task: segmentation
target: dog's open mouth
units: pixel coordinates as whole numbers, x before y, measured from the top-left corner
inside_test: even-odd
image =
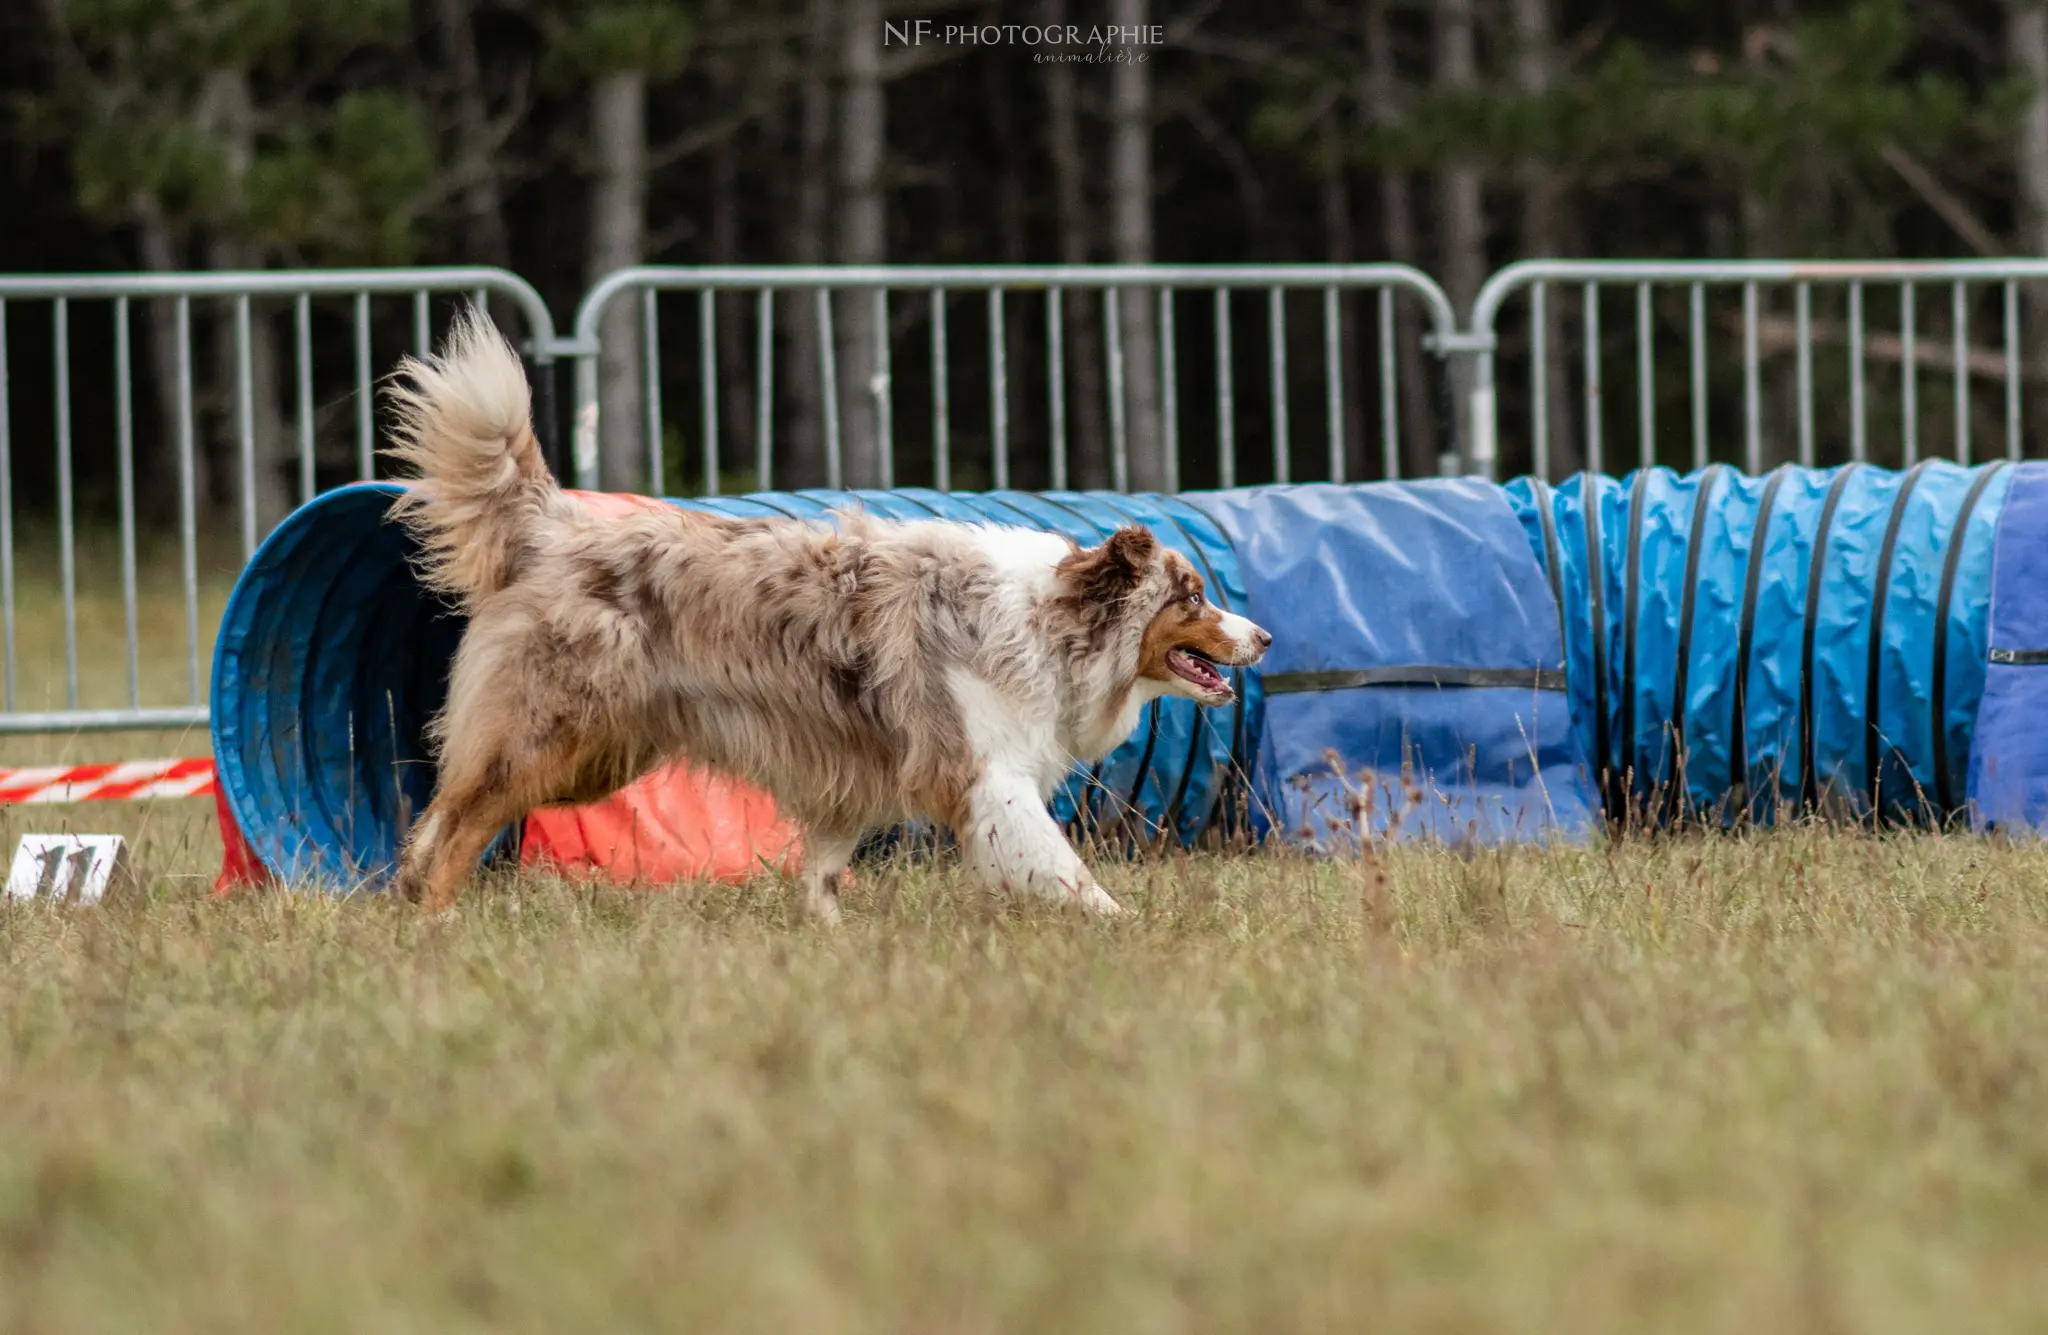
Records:
[[[1205,694],[1220,695],[1231,695],[1231,688],[1224,674],[1213,660],[1194,649],[1182,647],[1169,651],[1165,659],[1166,667]]]

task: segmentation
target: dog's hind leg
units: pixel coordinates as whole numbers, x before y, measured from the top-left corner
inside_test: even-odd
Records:
[[[439,790],[409,839],[393,886],[398,893],[430,910],[443,910],[454,903],[463,883],[470,877],[494,836],[528,809],[514,794],[466,785]]]
[[[807,912],[828,925],[837,924],[841,919],[838,886],[857,846],[858,836],[834,834],[807,828],[804,833],[803,859],[799,877]]]
[[[967,828],[955,832],[970,863],[991,888],[1068,902],[1090,913],[1111,916],[1126,912],[1100,886],[1053,819],[1034,783],[1025,777],[991,770],[975,784],[968,797],[969,815]]]

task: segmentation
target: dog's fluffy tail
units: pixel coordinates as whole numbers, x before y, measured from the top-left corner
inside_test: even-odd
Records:
[[[459,315],[439,356],[403,360],[391,399],[399,417],[395,440],[386,453],[417,473],[390,513],[413,533],[422,547],[421,575],[432,588],[468,600],[496,592],[510,583],[537,530],[565,499],[546,466],[532,426],[529,388],[517,353],[483,313],[469,307]]]

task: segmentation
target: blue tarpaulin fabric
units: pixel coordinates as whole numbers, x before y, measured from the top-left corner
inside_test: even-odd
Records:
[[[1531,549],[1559,583],[1579,738],[1603,779],[1610,815],[1625,807],[1663,817],[1684,810],[1770,818],[1787,803],[1907,820],[1946,820],[1967,803],[1974,727],[1984,683],[1993,545],[2014,470],[1930,462],[1901,473],[1857,464],[1825,471],[1785,467],[1758,479],[1721,466],[1682,476],[1658,467],[1619,480],[1582,475],[1549,490],[1524,480],[1508,487]],[[1538,535],[1546,508],[1556,536],[1554,559]]]
[[[1968,748],[1972,824],[1979,829],[2048,829],[2048,465],[2029,463],[2015,467],[1996,535],[1996,552],[1989,578],[1989,661],[1976,720],[1974,744]]]
[[[1557,613],[1549,587],[1500,488],[1473,480],[1432,480],[1402,484],[1276,486],[1189,495],[1186,501],[1213,517],[1236,551],[1254,617],[1276,637],[1261,667],[1268,693],[1254,776],[1254,818],[1260,828],[1315,849],[1342,849],[1356,842],[1360,814],[1377,834],[1465,843],[1584,837],[1597,821],[1597,803],[1564,690]]]

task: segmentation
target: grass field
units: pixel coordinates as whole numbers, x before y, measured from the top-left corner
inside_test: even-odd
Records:
[[[711,1330],[888,1332],[1262,1330],[1673,1332],[2042,1331],[2048,1311],[2048,851],[1970,839],[1795,831],[1465,858],[1411,850],[1361,863],[1205,857],[1103,867],[1134,919],[1104,925],[992,900],[948,869],[866,869],[838,934],[808,925],[780,886],[600,892],[528,877],[473,892],[456,919],[434,923],[380,900],[207,896],[219,853],[205,802],[0,810],[0,840],[67,825],[134,836],[140,885],[100,909],[0,905],[0,1329],[26,1331]],[[89,738],[96,754],[187,753],[198,739]],[[80,631],[105,669],[109,629],[103,602]]]
[[[433,925],[382,901],[204,900],[208,860],[154,833],[144,895],[97,910],[11,908],[0,930],[0,1318],[23,1330],[533,1329],[896,1331],[1278,1329],[1663,1331],[2040,1330],[2048,1320],[2048,855],[1967,840],[1794,833],[1468,860],[1416,852],[1365,865],[1203,858],[1106,869],[1136,920],[1106,925],[993,902],[950,872],[897,867],[866,872],[837,935],[805,925],[779,887],[595,892],[529,878],[473,894],[457,921]]]

